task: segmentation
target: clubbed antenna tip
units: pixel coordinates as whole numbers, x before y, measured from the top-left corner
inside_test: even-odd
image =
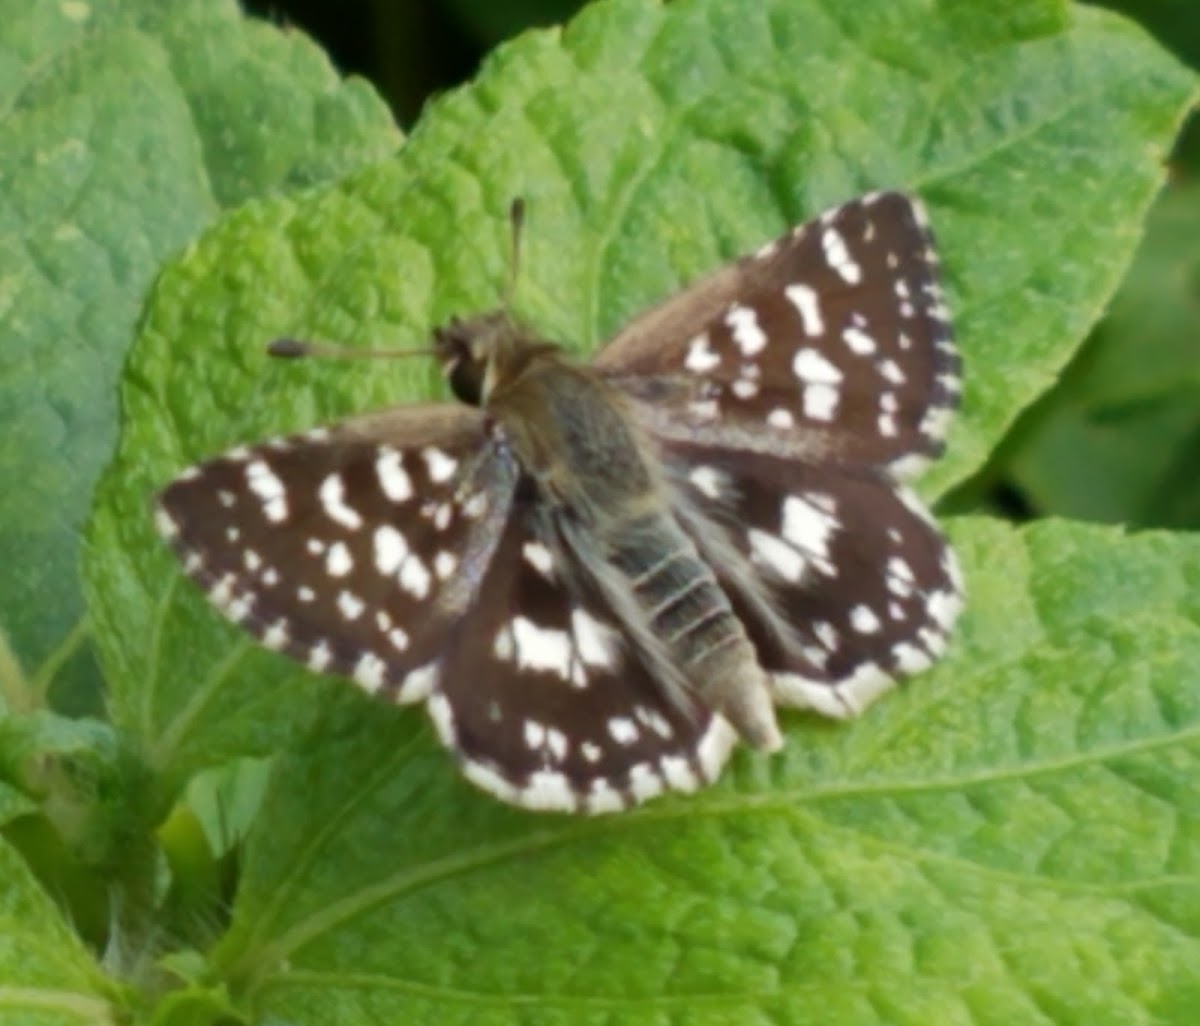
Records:
[[[409,349],[384,348],[378,349],[362,349],[330,344],[308,342],[282,337],[267,344],[267,352],[270,356],[289,359],[314,356],[341,359],[356,359],[401,358],[417,356],[437,356],[436,350],[431,348]]]
[[[274,340],[268,344],[267,351],[270,356],[283,358],[299,358],[310,354],[310,344],[294,339],[282,338]]]
[[[511,243],[509,276],[503,299],[503,305],[506,309],[510,309],[515,289],[519,269],[521,254],[521,239],[525,218],[525,203],[523,198],[518,196],[511,201],[509,212]]]

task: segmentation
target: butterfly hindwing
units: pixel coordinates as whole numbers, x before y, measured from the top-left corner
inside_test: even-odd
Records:
[[[927,668],[944,652],[951,627],[962,605],[962,584],[953,552],[914,493],[875,468],[814,465],[758,454],[732,454],[679,446],[667,451],[682,521],[713,563],[771,678],[777,701],[840,717],[856,714],[897,679]]]
[[[731,727],[692,696],[670,696],[640,660],[616,616],[562,547],[537,526],[545,519],[516,506],[472,606],[446,650],[430,702],[431,715],[445,743],[456,752],[467,778],[506,801],[541,810],[601,812],[618,810],[668,790],[691,791],[717,777],[735,738]]]

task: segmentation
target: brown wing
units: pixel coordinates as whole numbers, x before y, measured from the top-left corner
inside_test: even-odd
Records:
[[[897,192],[870,193],[824,214],[637,317],[596,356],[595,365],[627,391],[645,425],[663,438],[869,465],[889,465],[895,473],[908,473],[940,451],[960,390],[959,369],[927,219],[919,201]]]
[[[270,648],[283,651],[314,670],[350,676],[367,689],[403,702],[423,699],[430,683],[429,665],[440,655],[451,626],[472,599],[502,532],[518,472],[510,457],[485,436],[481,412],[464,407],[430,405],[407,407],[229,452],[182,473],[158,497],[157,523],[189,574],[223,613]]]

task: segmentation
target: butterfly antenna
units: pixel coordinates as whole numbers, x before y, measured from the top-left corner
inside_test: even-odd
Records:
[[[419,356],[437,356],[436,351],[428,348],[420,349],[395,349],[391,348],[371,349],[363,349],[332,344],[308,342],[289,338],[281,338],[270,342],[267,347],[267,351],[270,356],[287,359],[297,359],[305,357],[316,357],[342,359],[352,359],[401,358]]]
[[[525,203],[522,197],[516,197],[511,202],[509,211],[511,250],[510,251],[509,276],[503,296],[503,306],[504,310],[510,310],[515,290],[520,265],[522,236],[525,219]]]

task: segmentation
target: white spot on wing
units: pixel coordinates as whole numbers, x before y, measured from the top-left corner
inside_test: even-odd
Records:
[[[819,297],[814,289],[804,284],[793,284],[785,287],[785,293],[788,299],[796,308],[800,315],[805,335],[812,336],[823,334],[825,327],[819,305]]]
[[[338,577],[346,576],[353,568],[354,564],[348,548],[344,542],[338,541],[329,547],[326,557],[326,570],[331,576]]]
[[[803,394],[803,403],[805,415],[813,420],[832,421],[840,396],[839,390],[827,384],[813,384],[805,386]]]
[[[743,400],[749,400],[758,394],[759,390],[758,384],[753,380],[746,378],[738,378],[732,383],[731,388],[734,395]]]
[[[225,574],[212,588],[208,593],[209,600],[220,608],[226,607],[232,598],[232,590],[235,578],[232,574]]]
[[[176,522],[162,506],[158,506],[155,510],[155,523],[158,531],[161,536],[166,539],[172,539],[179,534],[179,528]]]
[[[716,368],[720,363],[720,356],[711,350],[709,334],[703,333],[691,339],[685,359],[684,366],[689,370],[699,374],[706,373]]]
[[[380,573],[388,577],[395,573],[408,554],[408,547],[402,534],[391,525],[385,524],[375,530],[373,538],[375,566]]]
[[[361,615],[365,608],[365,604],[361,598],[353,593],[343,590],[338,595],[337,604],[340,611],[347,620],[355,620]]]
[[[784,579],[792,583],[798,583],[803,577],[805,566],[805,559],[795,548],[776,537],[759,529],[753,528],[748,531],[751,559],[755,564],[773,569]]]
[[[859,604],[850,611],[850,623],[852,628],[860,634],[870,634],[877,633],[881,627],[880,619],[875,612],[865,605]]]
[[[697,789],[699,782],[688,760],[679,756],[665,756],[660,759],[660,770],[667,784],[672,790],[684,792],[691,792]]]
[[[399,581],[402,587],[416,598],[421,599],[425,598],[429,593],[431,578],[430,574],[424,563],[416,555],[409,555],[400,570]]]
[[[570,678],[571,639],[566,632],[557,629],[541,628],[525,617],[518,616],[513,618],[511,626],[519,665],[523,668],[552,671],[566,681]]]
[[[830,557],[829,547],[833,535],[840,525],[836,517],[830,512],[821,509],[816,503],[797,496],[788,496],[784,501],[782,511],[782,533],[785,539],[798,549],[811,555],[818,568],[830,575],[834,570]]]
[[[890,382],[896,385],[901,385],[907,380],[905,375],[900,367],[894,360],[886,359],[879,363],[878,368],[882,376]]]
[[[545,725],[537,721],[528,718],[524,723],[523,734],[525,743],[527,747],[533,750],[539,749],[544,745],[545,741],[546,730]]]
[[[513,658],[515,645],[513,634],[511,626],[504,626],[495,635],[492,648],[493,654],[496,658],[504,662],[508,662]]]
[[[572,632],[580,660],[586,665],[592,666],[611,667],[613,663],[612,651],[607,629],[583,609],[575,608],[571,614]]]
[[[734,341],[744,356],[750,358],[761,352],[767,344],[767,337],[759,325],[756,313],[752,308],[740,305],[733,305],[727,313],[725,319],[732,332]]]
[[[688,477],[693,486],[708,498],[715,499],[720,497],[722,488],[723,476],[716,468],[709,466],[697,466],[690,471]]]
[[[838,385],[843,379],[843,372],[816,349],[807,347],[798,350],[793,360],[793,372],[800,381],[807,384],[821,384]]]
[[[522,550],[524,558],[543,578],[551,579],[554,562],[551,552],[544,544],[536,541],[525,542]]]
[[[360,514],[345,503],[345,493],[344,482],[340,474],[335,472],[326,477],[319,489],[318,495],[324,511],[329,518],[351,530],[357,530],[362,526],[363,520]]]
[[[832,227],[826,227],[822,234],[822,245],[827,263],[840,277],[849,284],[858,284],[862,279],[862,271],[860,266],[851,258],[844,238],[838,230]]]
[[[436,447],[431,446],[423,450],[421,454],[426,464],[430,479],[436,483],[441,483],[450,479],[457,469],[458,461]]]
[[[372,652],[366,652],[361,655],[354,667],[352,673],[353,679],[370,693],[375,693],[381,688],[384,682],[386,664]]]
[[[843,340],[851,351],[859,355],[869,355],[875,352],[877,347],[873,338],[858,327],[851,326],[844,329],[842,336]]]
[[[592,780],[589,791],[585,799],[587,811],[592,814],[609,813],[620,811],[628,806],[628,801],[622,793],[613,788],[606,778],[597,778]]]
[[[327,642],[323,640],[312,647],[307,662],[307,667],[315,672],[323,672],[329,665],[332,659],[332,653]]]
[[[278,651],[284,648],[290,639],[290,634],[287,619],[281,618],[273,622],[263,634],[261,638],[262,644],[267,648]]]
[[[629,769],[629,788],[636,801],[640,802],[656,796],[662,793],[664,789],[664,780],[649,763],[638,763]]]
[[[607,728],[609,733],[618,744],[625,745],[633,744],[638,739],[639,731],[636,723],[629,717],[610,717],[607,722]]]
[[[648,727],[664,739],[670,739],[674,733],[673,728],[668,720],[658,711],[649,707],[639,705],[635,709],[635,714],[639,722]]]
[[[282,522],[288,516],[288,506],[285,487],[282,481],[271,469],[265,460],[259,459],[246,465],[245,472],[248,487],[261,501],[265,517],[272,522]]]
[[[819,621],[813,624],[813,632],[824,647],[830,651],[835,651],[839,645],[840,639],[836,630],[831,624],[826,621]]]
[[[403,467],[401,453],[392,448],[384,446],[378,450],[375,467],[381,490],[388,499],[394,502],[404,502],[413,496],[413,488],[411,479]]]
[[[233,598],[225,605],[225,614],[235,623],[240,622],[248,616],[255,601],[255,595],[247,592]]]
[[[410,672],[404,679],[399,690],[395,695],[395,701],[404,704],[430,698],[430,713],[434,713],[432,707],[434,703],[431,694],[434,685],[438,678],[438,665],[436,661],[432,661]]]
[[[516,792],[514,800],[524,807],[537,810],[551,810],[570,811],[576,808],[578,799],[567,777],[560,772],[544,769],[531,774],[525,788]]]

